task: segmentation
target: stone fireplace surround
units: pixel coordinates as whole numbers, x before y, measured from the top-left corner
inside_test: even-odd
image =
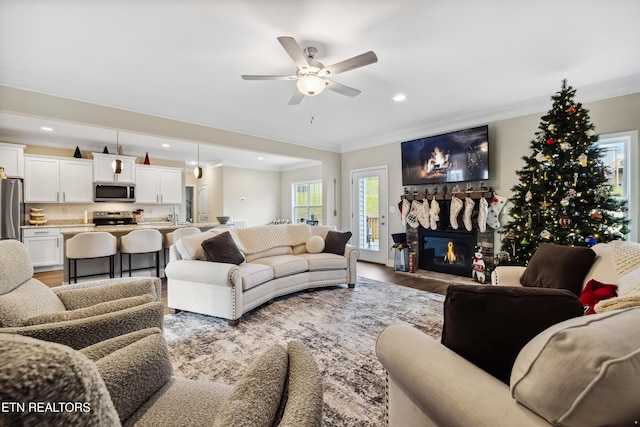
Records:
[[[419,269],[444,273],[465,277],[471,277],[473,257],[476,245],[481,247],[484,262],[487,267],[493,263],[494,245],[494,230],[488,226],[484,232],[480,232],[477,222],[478,206],[477,201],[483,197],[489,200],[493,197],[493,192],[489,191],[482,192],[462,193],[455,195],[451,194],[429,195],[423,194],[405,195],[401,197],[410,201],[417,200],[421,202],[430,201],[435,197],[440,207],[440,219],[436,230],[428,229],[421,226],[414,228],[408,225],[406,229],[408,243],[416,254]],[[462,211],[458,216],[459,229],[453,229],[449,224],[450,209],[449,209],[452,197],[458,197],[464,200],[467,196],[475,200],[476,204],[472,213],[472,221],[473,227],[471,231],[467,231],[462,222]],[[447,245],[449,241],[453,242],[453,251],[457,259],[453,262],[444,259],[449,249]],[[428,242],[425,246],[425,238],[428,238]]]

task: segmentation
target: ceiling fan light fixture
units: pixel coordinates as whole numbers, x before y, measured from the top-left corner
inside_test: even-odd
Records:
[[[325,89],[326,85],[325,80],[321,78],[314,74],[309,74],[297,80],[297,87],[299,91],[308,96],[314,96],[319,94]]]

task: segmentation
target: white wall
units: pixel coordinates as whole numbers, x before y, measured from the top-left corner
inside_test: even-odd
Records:
[[[232,220],[248,220],[248,226],[265,225],[280,216],[280,172],[261,171],[231,167],[223,167],[222,178],[224,215],[230,216]]]

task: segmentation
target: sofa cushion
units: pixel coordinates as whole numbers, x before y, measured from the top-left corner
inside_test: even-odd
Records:
[[[270,280],[274,279],[274,270],[270,266],[256,263],[248,262],[239,266],[240,268],[242,279],[242,289],[245,291]]]
[[[67,311],[62,302],[51,288],[36,279],[29,279],[20,286],[12,291],[0,296],[0,327],[10,327],[21,326],[30,318],[41,315]]]
[[[345,269],[347,268],[347,260],[344,256],[328,253],[305,253],[298,256],[306,258],[308,265],[308,270],[311,271]]]
[[[337,254],[338,255],[344,255],[346,245],[352,235],[351,231],[344,232],[332,231],[328,231],[325,240],[325,245],[324,252]]]
[[[638,383],[640,369],[640,307],[636,307],[571,319],[548,328],[528,343],[519,354],[512,371],[511,380],[512,395],[517,401],[555,425],[572,426],[599,425],[632,425],[640,418],[640,389]]]
[[[228,399],[221,405],[219,413],[213,423],[213,427],[244,426],[268,426],[272,425],[279,407],[282,396],[288,369],[288,354],[286,349],[279,345],[274,345],[254,361],[233,389]]]
[[[503,382],[508,383],[512,366],[520,350],[534,337],[549,326],[570,318],[582,315],[583,309],[578,297],[566,290],[533,288],[452,284],[448,287],[444,305],[444,319],[441,343]]]
[[[244,256],[239,250],[229,232],[224,232],[206,240],[201,243],[204,253],[208,261],[213,262],[227,263],[239,265],[244,261]]]
[[[292,247],[297,245],[304,244],[311,235],[311,231],[309,226],[305,224],[301,224],[287,225],[283,224],[281,225],[270,225],[236,229],[232,229],[232,234],[239,248],[245,255],[258,253],[279,246],[287,246]]]
[[[315,235],[310,237],[307,241],[305,245],[306,252],[313,254],[315,254],[323,252],[325,246],[325,242],[323,238],[319,236]]]
[[[253,260],[252,263],[267,265],[273,269],[274,278],[278,278],[304,272],[308,270],[308,264],[307,259],[301,256],[291,255],[281,255],[277,256],[274,256]]]
[[[526,287],[540,287],[545,288],[568,289],[579,297],[584,277],[591,267],[595,258],[595,253],[591,248],[567,246],[549,243],[541,243],[531,258],[520,280],[521,284]]]

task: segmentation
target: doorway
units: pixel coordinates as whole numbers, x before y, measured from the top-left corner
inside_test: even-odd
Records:
[[[185,186],[185,222],[193,222],[193,206],[194,186]]]
[[[387,180],[388,170],[386,166],[351,171],[351,215],[352,219],[351,230],[353,230],[353,243],[360,251],[360,260],[383,264],[387,263],[388,254],[387,217],[385,208],[387,204]]]

